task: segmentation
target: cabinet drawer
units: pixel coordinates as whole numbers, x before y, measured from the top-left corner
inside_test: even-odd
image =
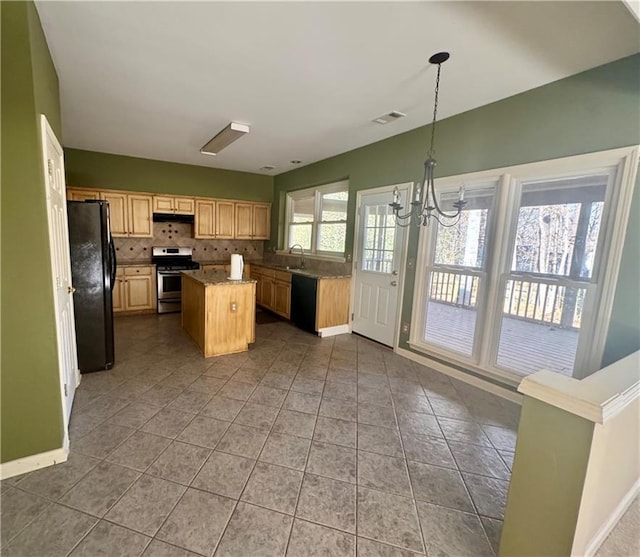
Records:
[[[277,271],[276,269],[275,274],[275,279],[282,282],[291,283],[291,273],[284,271]]]
[[[130,276],[151,275],[152,273],[153,267],[149,266],[129,266],[124,268],[124,276]]]
[[[260,273],[262,276],[270,278],[275,278],[276,274],[276,270],[263,267],[262,266]]]
[[[119,277],[124,276],[124,268],[120,266],[119,265],[116,269],[116,277]]]

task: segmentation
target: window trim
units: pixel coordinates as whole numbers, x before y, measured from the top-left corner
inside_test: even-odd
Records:
[[[427,277],[425,270],[430,256],[429,250],[435,234],[426,227],[420,229],[409,345],[415,352],[460,365],[478,373],[516,386],[526,376],[491,365],[496,359],[500,320],[498,303],[502,290],[502,272],[510,255],[509,250],[514,238],[517,209],[522,183],[543,179],[578,175],[616,168],[615,180],[608,189],[606,200],[610,207],[603,221],[597,247],[605,257],[594,271],[591,286],[596,286],[596,292],[583,312],[591,321],[590,326],[581,336],[574,369],[584,371],[573,376],[578,379],[600,369],[613,309],[613,304],[638,168],[640,146],[634,146],[453,176],[436,180],[436,188],[439,193],[455,190],[461,182],[476,182],[498,180],[496,206],[497,217],[491,240],[491,257],[487,270],[489,278],[483,327],[490,330],[482,340],[478,360],[428,345],[420,339],[424,324]]]
[[[292,222],[291,217],[294,201],[308,197],[314,196],[314,220],[310,223],[312,227],[311,238],[311,248],[309,251],[305,250],[305,257],[344,262],[347,249],[346,242],[346,228],[348,220],[346,215],[344,220],[336,221],[325,221],[321,220],[322,205],[322,196],[326,194],[341,192],[346,192],[349,198],[349,183],[348,179],[319,186],[298,190],[291,191],[286,193],[284,244],[283,249],[275,252],[279,254],[289,254],[289,233]],[[345,223],[345,242],[343,250],[338,252],[322,250],[316,250],[319,225],[324,223],[339,224]]]

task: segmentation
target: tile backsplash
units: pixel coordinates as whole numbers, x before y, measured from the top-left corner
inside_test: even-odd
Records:
[[[152,253],[152,247],[162,246],[193,247],[193,259],[197,261],[212,261],[229,262],[231,253],[241,253],[246,261],[262,260],[264,242],[255,240],[217,240],[193,239],[193,224],[179,223],[153,222],[154,238],[114,238],[118,261],[124,262],[131,261],[150,261]]]

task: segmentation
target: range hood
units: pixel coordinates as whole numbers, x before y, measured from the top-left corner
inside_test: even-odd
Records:
[[[189,215],[169,213],[153,213],[153,222],[172,222],[194,224],[194,215]]]

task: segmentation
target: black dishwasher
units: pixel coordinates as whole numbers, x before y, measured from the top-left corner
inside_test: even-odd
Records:
[[[296,326],[302,329],[313,333],[316,332],[316,308],[317,286],[317,279],[312,277],[301,275],[296,273],[292,273],[291,292],[291,320]]]

